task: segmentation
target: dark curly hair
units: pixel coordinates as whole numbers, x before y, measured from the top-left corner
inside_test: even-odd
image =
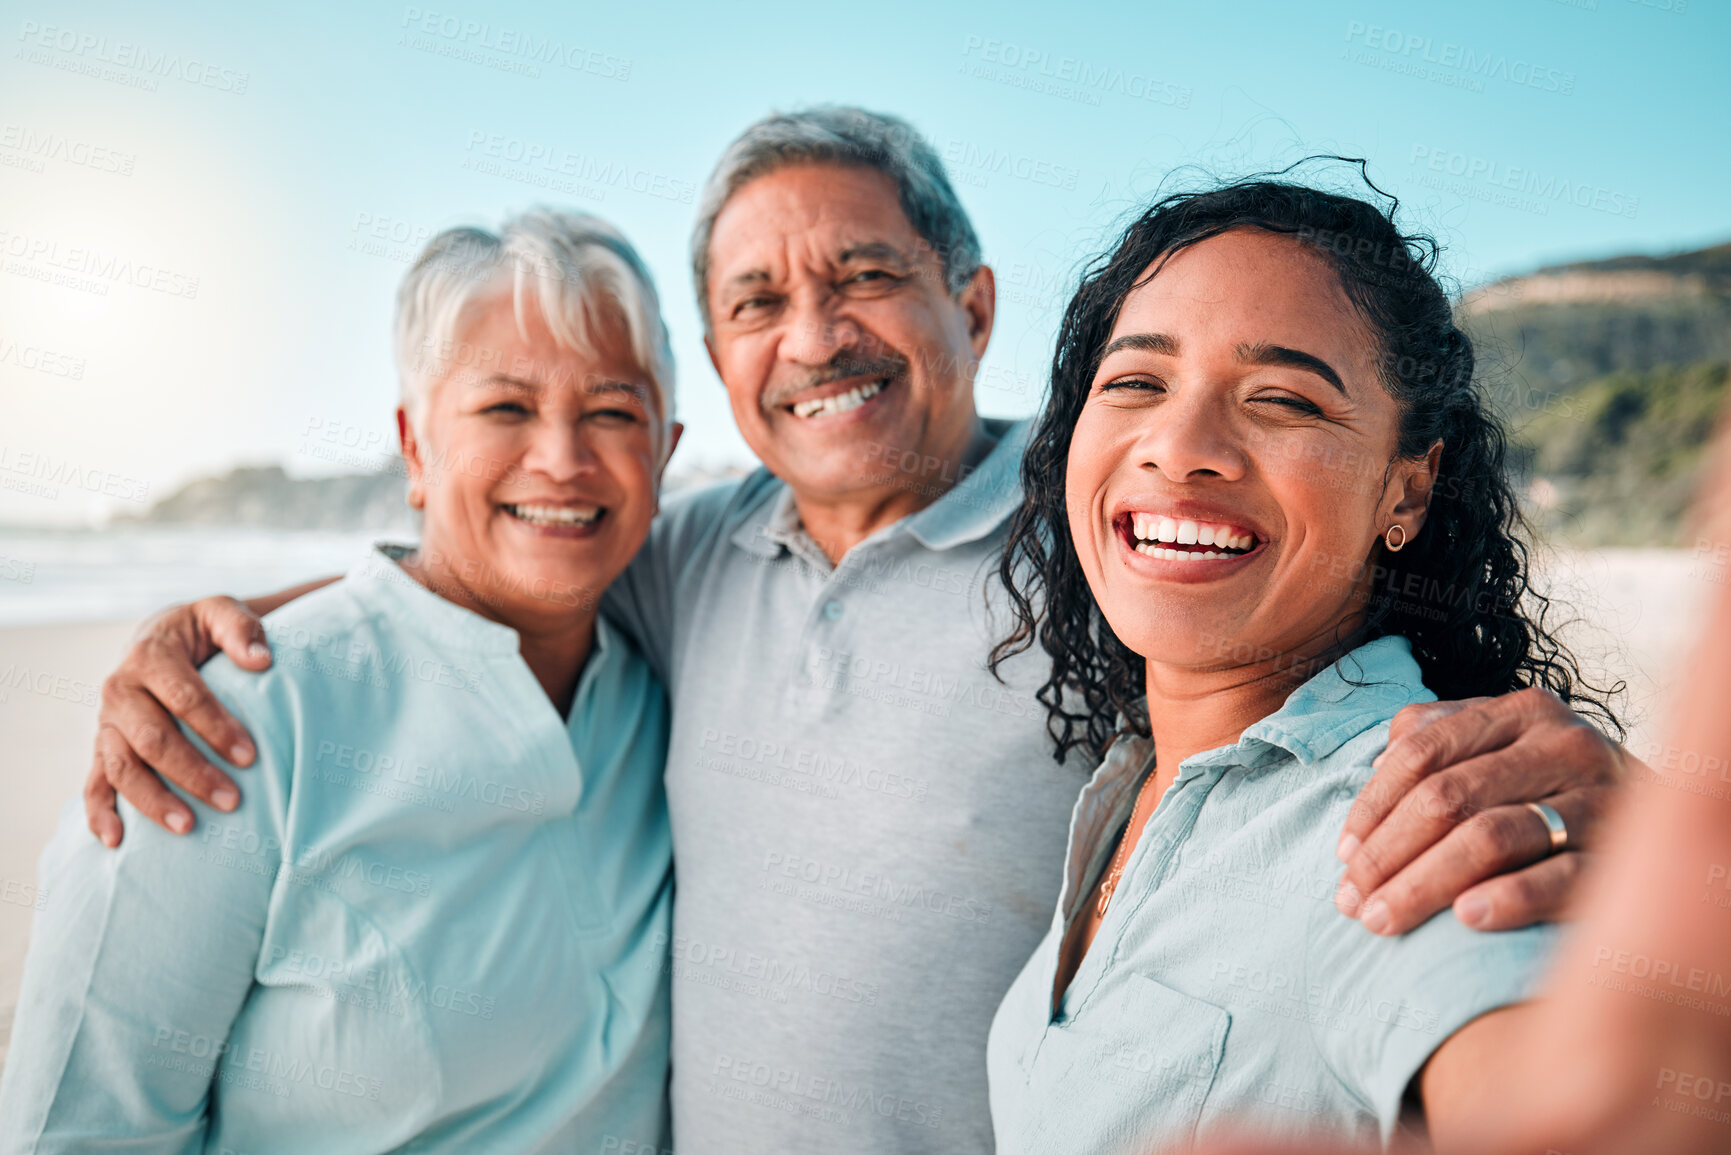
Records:
[[[1066,510],[1066,465],[1073,433],[1122,303],[1175,253],[1232,229],[1253,228],[1294,237],[1327,259],[1356,308],[1378,338],[1382,383],[1401,411],[1396,459],[1420,459],[1440,440],[1441,464],[1426,522],[1398,554],[1374,546],[1372,596],[1356,629],[1339,640],[1339,652],[1388,634],[1407,637],[1428,688],[1444,699],[1500,694],[1531,686],[1543,687],[1623,735],[1609,698],[1623,689],[1599,690],[1584,681],[1577,661],[1545,625],[1551,602],[1531,586],[1526,526],[1505,467],[1506,433],[1474,380],[1474,353],[1435,274],[1439,251],[1432,237],[1402,234],[1393,219],[1399,203],[1371,183],[1362,160],[1332,159],[1358,165],[1358,174],[1389,208],[1274,177],[1246,179],[1162,197],[1129,225],[1113,249],[1088,264],[1060,325],[1046,404],[1031,435],[1021,470],[1025,499],[1011,526],[999,569],[1011,599],[1015,629],[992,650],[991,669],[1038,641],[1053,663],[1039,694],[1060,761],[1079,746],[1097,759],[1123,724],[1147,737],[1144,661],[1115,635],[1094,601],[1073,547]]]

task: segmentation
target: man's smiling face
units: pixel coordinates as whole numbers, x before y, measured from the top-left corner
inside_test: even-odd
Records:
[[[919,477],[899,475],[881,463],[911,451],[925,458],[956,459],[975,432],[972,379],[990,334],[993,303],[991,272],[982,267],[961,293],[952,296],[945,283],[943,261],[907,220],[891,177],[869,168],[805,162],[758,177],[733,195],[719,214],[710,241],[708,308],[713,325],[707,344],[742,435],[760,459],[802,498],[831,501],[857,498],[882,489],[887,500],[918,485]]]

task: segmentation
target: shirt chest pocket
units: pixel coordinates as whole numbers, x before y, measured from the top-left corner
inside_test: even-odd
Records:
[[[1072,1019],[1051,1026],[1031,1065],[1030,1091],[1038,1103],[1029,1113],[1028,1151],[1142,1152],[1190,1143],[1222,1058],[1231,1016],[1223,1009],[1172,989],[1144,975],[1132,972],[1106,976]]]

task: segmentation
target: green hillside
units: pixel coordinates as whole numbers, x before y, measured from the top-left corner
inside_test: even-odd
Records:
[[[1632,255],[1547,268],[1466,294],[1459,312],[1478,354],[1480,378],[1510,428],[1530,516],[1550,537],[1574,545],[1681,545],[1683,522],[1704,453],[1727,395],[1727,366],[1731,364],[1731,244],[1665,256]]]
[[[1683,517],[1691,500],[1704,456],[1726,400],[1731,372],[1722,361],[1615,373],[1585,385],[1513,427],[1517,463],[1528,477],[1528,511],[1536,525],[1558,540],[1581,545],[1684,545]]]

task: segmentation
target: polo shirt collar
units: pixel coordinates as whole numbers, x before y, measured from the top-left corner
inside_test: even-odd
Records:
[[[760,558],[769,559],[779,556],[786,546],[786,528],[788,524],[798,526],[797,509],[793,506],[791,488],[760,465],[741,485],[747,506],[754,502],[760,503],[755,511],[745,518],[729,538],[734,545]],[[761,490],[770,490],[767,498],[761,496]]]
[[[998,443],[977,468],[933,504],[913,515],[906,521],[906,530],[930,550],[943,551],[980,540],[1001,526],[1022,504],[1021,463],[1033,424],[1032,419],[1015,422],[985,418],[987,430],[998,438]]]
[[[783,483],[770,503],[767,520],[758,528],[759,539],[776,552],[783,547],[813,564],[821,570],[832,568],[832,564],[804,527],[790,486]]]
[[[894,529],[907,531],[929,550],[943,551],[973,542],[992,532],[1020,507],[1022,499],[1020,476],[1021,462],[1033,421],[1014,422],[989,417],[983,420],[989,432],[998,438],[997,443],[980,465],[931,505],[898,523]],[[791,487],[760,468],[747,485],[768,484],[776,489],[757,516],[751,517],[732,534],[733,544],[763,559],[777,557],[784,548],[795,554],[823,556],[801,524]]]
[[[831,569],[831,564],[803,527],[791,487],[761,467],[749,478],[748,486],[760,485],[772,488],[769,497],[730,535],[733,544],[751,554],[766,560],[779,557],[785,550],[805,558],[822,570]]]

